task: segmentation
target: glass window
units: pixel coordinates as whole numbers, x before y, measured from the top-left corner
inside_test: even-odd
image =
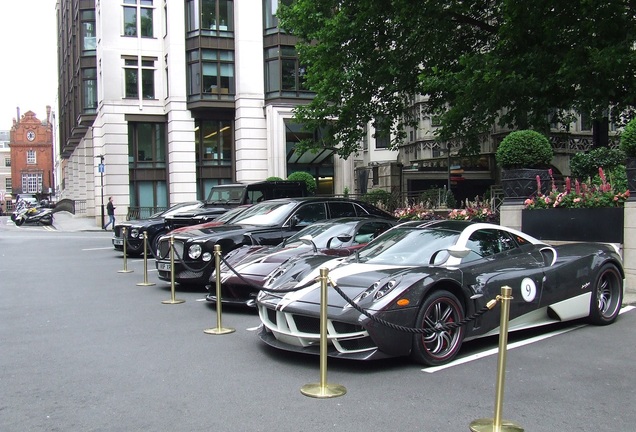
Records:
[[[272,29],[277,29],[278,24],[278,20],[276,14],[279,4],[291,5],[292,0],[264,0],[263,3],[264,27],[267,33],[273,33]]]
[[[22,193],[38,193],[42,191],[42,173],[23,173],[22,176]]]
[[[233,51],[221,50],[201,50],[200,54],[198,51],[192,51],[188,53],[189,84],[190,94],[201,94],[214,95],[220,98],[226,98],[230,95],[235,94],[234,65],[234,55]],[[198,62],[199,54],[202,62]]]
[[[143,99],[155,99],[155,59],[142,59],[140,68],[138,59],[132,59],[128,58],[124,60],[125,98],[139,98],[139,82],[140,70],[141,68],[141,92]]]
[[[123,6],[123,28],[125,36],[135,37],[139,35],[142,37],[153,37],[153,0],[124,0],[124,5],[133,5],[131,6]],[[139,16],[139,23],[136,21]]]
[[[129,150],[129,162],[138,167],[142,167],[165,166],[166,156],[165,123],[140,123],[130,122],[128,126]]]
[[[381,117],[375,119],[374,123],[375,131],[374,137],[375,139],[375,145],[376,149],[385,149],[389,147],[390,141],[390,132],[386,124],[386,119]]]
[[[95,55],[96,45],[95,22],[95,10],[83,10],[81,13],[81,29],[82,47],[83,55]]]
[[[8,178],[5,178],[5,188],[7,193],[12,192],[12,180],[9,176]]]
[[[330,211],[330,218],[349,217],[356,217],[356,211],[353,203],[343,202],[330,202],[328,204]]]
[[[199,127],[196,139],[197,143],[197,149],[199,153],[198,162],[204,165],[220,165],[231,166],[232,162],[232,134],[231,121],[227,120],[215,121],[210,121],[206,120],[197,122]]]
[[[96,68],[86,68],[82,70],[82,81],[83,109],[84,113],[95,113],[97,108],[98,101],[97,94],[97,81]]]
[[[35,150],[28,150],[27,153],[27,164],[36,164],[36,154]]]
[[[5,158],[5,167],[10,167],[11,165],[11,159],[9,158]]]
[[[301,227],[302,226],[307,226],[317,221],[327,218],[327,214],[325,206],[325,203],[310,203],[302,206],[298,209],[292,217],[295,222],[295,226]]]
[[[188,33],[195,33],[199,32],[204,35],[224,37],[232,37],[233,29],[233,0],[188,0],[186,3],[186,24]]]
[[[306,70],[305,66],[300,64],[294,47],[286,46],[270,48],[265,50],[266,65],[265,66],[265,81],[267,94],[271,97],[290,96],[295,97],[308,93],[306,85]]]

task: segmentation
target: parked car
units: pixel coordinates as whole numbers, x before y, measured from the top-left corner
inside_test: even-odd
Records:
[[[221,301],[225,303],[255,306],[255,301],[259,286],[263,285],[268,277],[277,271],[282,264],[310,255],[348,256],[388,229],[396,225],[396,221],[373,217],[347,217],[316,222],[290,236],[277,246],[252,245],[239,247],[227,254],[221,264]],[[208,289],[206,300],[216,302],[216,272],[213,271]],[[226,264],[232,265],[232,271]]]
[[[619,254],[612,245],[599,243],[577,243],[552,246],[516,230],[497,225],[459,221],[434,221],[420,226],[400,225],[388,231],[352,256],[314,264],[313,268],[297,271],[302,265],[298,262],[271,278],[256,299],[261,323],[260,338],[271,346],[285,350],[319,354],[320,287],[316,280],[320,267],[330,268],[329,277],[365,314],[353,307],[330,286],[328,293],[328,356],[363,360],[410,355],[416,362],[428,365],[441,365],[455,359],[464,340],[496,334],[500,323],[499,309],[495,309],[458,328],[443,328],[474,314],[499,295],[503,286],[511,286],[513,299],[510,304],[510,331],[583,318],[600,325],[612,323],[618,316],[622,301],[624,272]],[[412,329],[430,329],[430,333],[412,333],[387,326],[386,322]],[[302,288],[292,292],[282,292],[295,287]]]
[[[177,228],[204,223],[215,219],[223,212],[239,206],[278,198],[307,196],[307,190],[306,183],[301,181],[283,181],[264,181],[247,184],[239,183],[217,185],[212,187],[205,201],[201,207],[179,212],[168,216],[166,220],[169,231]]]
[[[169,232],[169,228],[166,223],[166,218],[173,214],[203,205],[202,201],[192,201],[183,203],[176,204],[165,211],[157,213],[146,219],[121,222],[115,226],[115,230],[112,241],[116,250],[123,250],[124,240],[122,236],[123,232],[122,228],[126,227],[126,255],[140,255],[144,253],[143,245],[144,239],[143,233],[146,232],[148,237],[148,249],[150,254],[154,254],[157,250],[157,243],[160,237]],[[212,226],[223,224],[231,220],[247,207],[245,206],[239,206],[220,215],[213,221],[201,226]],[[191,227],[185,227],[181,230],[184,230]]]
[[[393,216],[374,206],[364,202],[341,198],[311,197],[300,197],[270,200],[255,204],[246,210],[230,223],[215,227],[190,230],[173,235],[175,258],[174,279],[176,283],[204,286],[208,284],[214,267],[213,255],[214,245],[219,244],[223,255],[243,245],[276,245],[303,228],[320,220],[351,216],[373,216],[395,221]],[[170,238],[163,235],[158,244],[156,263],[159,279],[171,282]]]
[[[116,250],[122,251],[124,241],[123,234],[123,228],[126,228],[126,253],[132,255],[138,255],[143,254],[143,232],[147,233],[148,240],[148,245],[151,250],[156,250],[156,243],[159,237],[168,232],[165,221],[165,218],[177,212],[202,207],[203,201],[191,201],[175,204],[164,211],[153,214],[147,219],[125,221],[117,223],[114,228],[112,243]]]

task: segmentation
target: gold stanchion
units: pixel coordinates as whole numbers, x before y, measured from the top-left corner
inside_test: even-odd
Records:
[[[212,334],[219,335],[231,333],[236,330],[233,328],[223,328],[222,325],[221,286],[220,263],[221,249],[220,245],[214,245],[215,264],[216,286],[216,298],[217,320],[217,327],[213,328],[205,329],[204,333],[208,334]]]
[[[344,386],[336,384],[328,384],[326,379],[327,373],[327,291],[328,268],[320,268],[321,295],[320,314],[320,382],[307,384],[302,387],[300,391],[306,396],[318,398],[329,398],[341,396],[347,392]]]
[[[123,270],[120,270],[117,272],[122,273],[128,273],[132,272],[132,270],[128,270],[127,265],[127,254],[126,249],[127,239],[127,235],[126,228],[122,226],[123,249],[123,260],[124,266]]]
[[[524,430],[521,426],[510,421],[502,420],[502,412],[504,388],[506,362],[507,354],[507,347],[509,320],[509,314],[512,289],[506,285],[501,288],[501,294],[500,298],[501,302],[500,332],[499,341],[499,352],[497,370],[497,377],[495,401],[495,409],[494,418],[485,418],[474,420],[470,425],[471,432],[505,432],[510,431],[523,432]]]
[[[144,230],[143,234],[144,260],[144,281],[140,283],[137,283],[137,286],[151,286],[156,284],[148,282],[147,260],[147,232],[145,231]]]
[[[170,255],[171,277],[171,299],[162,301],[163,304],[177,304],[184,303],[186,300],[176,299],[175,296],[175,291],[174,268],[174,236],[170,236]]]

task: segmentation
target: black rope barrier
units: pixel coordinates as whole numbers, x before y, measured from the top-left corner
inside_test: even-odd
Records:
[[[214,264],[215,263],[211,260],[200,269],[195,269],[186,264],[184,259],[180,256],[176,248],[175,249],[173,244],[174,252],[174,253],[178,261],[183,265],[186,270],[193,272],[199,272],[203,271],[212,264]]]
[[[456,323],[452,323],[432,328],[415,328],[407,327],[395,324],[377,317],[361,307],[342,291],[330,277],[328,281],[339,295],[350,305],[356,310],[373,321],[396,330],[411,333],[426,334],[430,334],[442,331],[449,331],[460,327],[478,318],[495,306],[500,299],[499,296],[489,302],[478,311]],[[288,289],[268,289],[255,284],[245,278],[221,256],[221,261],[241,280],[252,288],[270,293],[286,293],[298,291],[308,287],[316,283],[320,278],[316,278],[311,280],[305,284]]]

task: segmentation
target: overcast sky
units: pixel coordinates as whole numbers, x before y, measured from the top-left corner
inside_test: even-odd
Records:
[[[0,130],[9,130],[16,115],[18,106],[22,115],[29,110],[34,112],[39,120],[46,119],[46,106],[50,105],[53,111],[57,111],[57,38],[55,0],[0,0],[0,94]]]

